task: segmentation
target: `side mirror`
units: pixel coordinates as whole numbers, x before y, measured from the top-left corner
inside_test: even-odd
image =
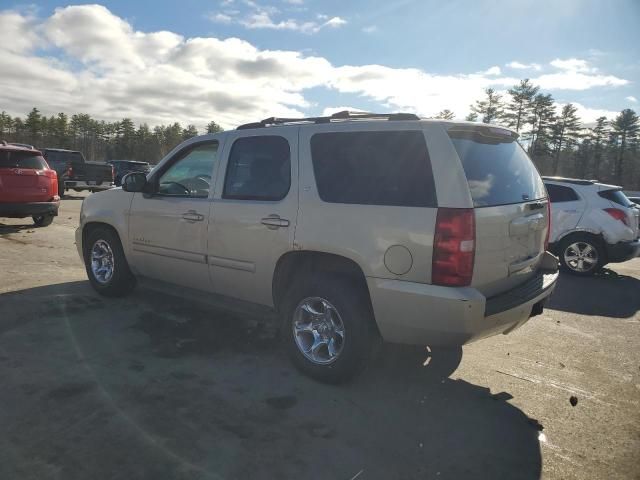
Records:
[[[129,192],[142,192],[147,184],[147,179],[145,174],[141,172],[132,172],[125,175],[122,180],[122,190]]]

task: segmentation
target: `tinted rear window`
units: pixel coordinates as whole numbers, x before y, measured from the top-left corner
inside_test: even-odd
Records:
[[[47,164],[42,156],[31,152],[15,151],[0,151],[0,168],[18,168],[42,170],[47,168]]]
[[[400,206],[425,207],[433,207],[437,205],[432,169],[424,136],[422,131],[380,131],[376,132],[349,132],[319,133],[312,136],[311,147],[313,166],[319,195],[322,201],[336,203]]]
[[[482,135],[478,132],[449,130],[449,135],[460,158],[467,178],[473,202],[476,207],[494,206],[518,203],[544,198],[546,195],[543,183],[536,168],[525,152],[515,139],[504,136],[495,137]]]
[[[551,184],[545,184],[549,197],[550,201],[553,203],[557,203],[573,201],[579,200],[579,198],[575,191],[572,188],[568,187]]]
[[[46,159],[50,162],[82,162],[82,157],[80,152],[68,152],[54,151],[48,150],[50,151],[45,151],[45,155]]]
[[[615,203],[628,208],[635,206],[626,196],[621,190],[606,190],[598,192],[599,196],[608,200]]]

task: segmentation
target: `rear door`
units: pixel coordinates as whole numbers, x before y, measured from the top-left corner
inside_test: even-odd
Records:
[[[0,151],[0,202],[11,203],[44,202],[51,200],[53,194],[51,190],[51,179],[47,174],[48,167],[43,157],[36,151],[31,152],[20,150],[12,151],[11,150]]]
[[[474,270],[472,285],[488,297],[513,288],[533,275],[543,254],[548,221],[547,201],[545,189],[537,169],[517,141],[516,135],[505,129],[494,127],[460,125],[449,128],[448,134],[461,161],[467,180],[475,209],[476,225],[476,245]]]
[[[298,126],[272,129],[249,133],[241,131],[230,132],[227,138],[223,163],[226,173],[220,176],[212,208],[208,236],[208,261],[212,288],[216,293],[269,306],[273,304],[272,293],[272,278],[278,258],[286,252],[292,250],[298,209]]]
[[[545,186],[547,190],[551,204],[551,213],[552,215],[550,241],[555,242],[566,232],[571,231],[576,228],[586,208],[586,203],[572,187],[550,183],[546,183]]]

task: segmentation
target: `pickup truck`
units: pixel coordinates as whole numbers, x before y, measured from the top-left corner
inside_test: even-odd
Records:
[[[41,150],[45,159],[52,169],[56,170],[58,177],[58,195],[62,198],[65,190],[72,189],[76,191],[89,190],[93,192],[101,190],[109,189],[114,187],[114,171],[111,165],[101,162],[87,162],[80,151],[69,150],[53,148],[45,148]]]

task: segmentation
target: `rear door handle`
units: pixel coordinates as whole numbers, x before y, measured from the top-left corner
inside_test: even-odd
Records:
[[[270,229],[275,229],[283,227],[289,227],[289,220],[280,218],[279,215],[273,214],[275,215],[270,215],[261,219],[261,223],[266,226]]]
[[[182,218],[190,222],[204,221],[204,215],[198,213],[194,210],[189,210],[189,211],[182,214]]]

